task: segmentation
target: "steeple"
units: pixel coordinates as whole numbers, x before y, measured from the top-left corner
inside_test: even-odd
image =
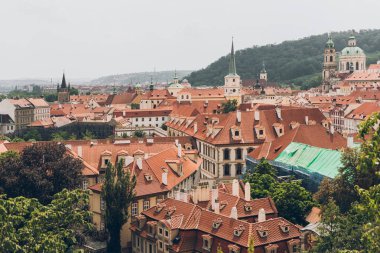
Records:
[[[235,54],[234,51],[234,47],[233,38],[232,39],[232,43],[230,56],[229,69],[229,74],[231,75],[235,75],[237,74],[236,71]]]
[[[261,73],[266,73],[265,63],[263,60]]]
[[[328,34],[328,39],[325,46],[327,48],[334,48],[334,43],[332,39],[331,33]]]
[[[61,86],[61,88],[67,88],[65,77],[65,73],[63,73],[62,81]]]

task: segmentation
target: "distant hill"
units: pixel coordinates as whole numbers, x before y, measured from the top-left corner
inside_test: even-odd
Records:
[[[293,84],[303,89],[314,87],[320,84],[323,58],[323,51],[327,38],[327,33],[325,34],[312,36],[292,41],[285,41],[279,44],[271,44],[263,46],[255,46],[241,50],[236,51],[236,59],[237,71],[242,79],[255,79],[262,67],[262,63],[265,62],[266,69],[270,80],[284,84]],[[186,77],[192,85],[222,85],[224,78],[228,71],[228,66],[229,54],[222,57],[205,68],[191,73]],[[380,29],[375,30],[365,30],[355,33],[359,47],[363,49],[367,55],[367,64],[375,63],[380,57]],[[347,44],[347,39],[352,34],[350,30],[345,32],[334,32],[332,35],[335,45],[337,51],[341,51]],[[226,47],[226,51],[230,50]]]
[[[163,82],[172,81],[174,76],[174,71],[161,71],[157,72],[144,72],[113,75],[101,77],[91,81],[90,84],[94,85],[98,85],[102,84],[109,85],[115,84],[126,85],[133,83],[133,84],[138,83],[143,83],[150,82],[152,78],[154,82]],[[187,75],[193,71],[187,70],[176,70],[178,78],[182,78]]]

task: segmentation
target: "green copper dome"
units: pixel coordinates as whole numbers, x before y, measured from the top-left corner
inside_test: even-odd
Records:
[[[344,56],[363,56],[365,55],[363,50],[359,47],[355,46],[356,47],[347,47],[342,50],[341,55]]]
[[[334,43],[332,39],[331,34],[329,34],[328,38],[328,42],[327,40],[325,47],[328,48],[334,48],[334,46],[335,48]]]

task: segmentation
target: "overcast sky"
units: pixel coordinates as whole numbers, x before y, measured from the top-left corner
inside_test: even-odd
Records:
[[[235,36],[235,49],[280,42],[328,32],[355,29],[380,28],[380,0],[264,0],[260,1],[252,0],[137,0],[133,1],[117,0],[0,0],[0,79],[29,78],[59,78],[64,69],[69,78],[94,78],[105,75],[157,70],[190,69],[197,69],[205,67],[210,63],[229,52],[231,36]]]

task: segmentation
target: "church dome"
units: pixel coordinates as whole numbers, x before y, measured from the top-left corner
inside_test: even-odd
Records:
[[[347,47],[342,50],[341,55],[344,56],[365,56],[364,52],[360,47],[354,46],[352,47]]]

